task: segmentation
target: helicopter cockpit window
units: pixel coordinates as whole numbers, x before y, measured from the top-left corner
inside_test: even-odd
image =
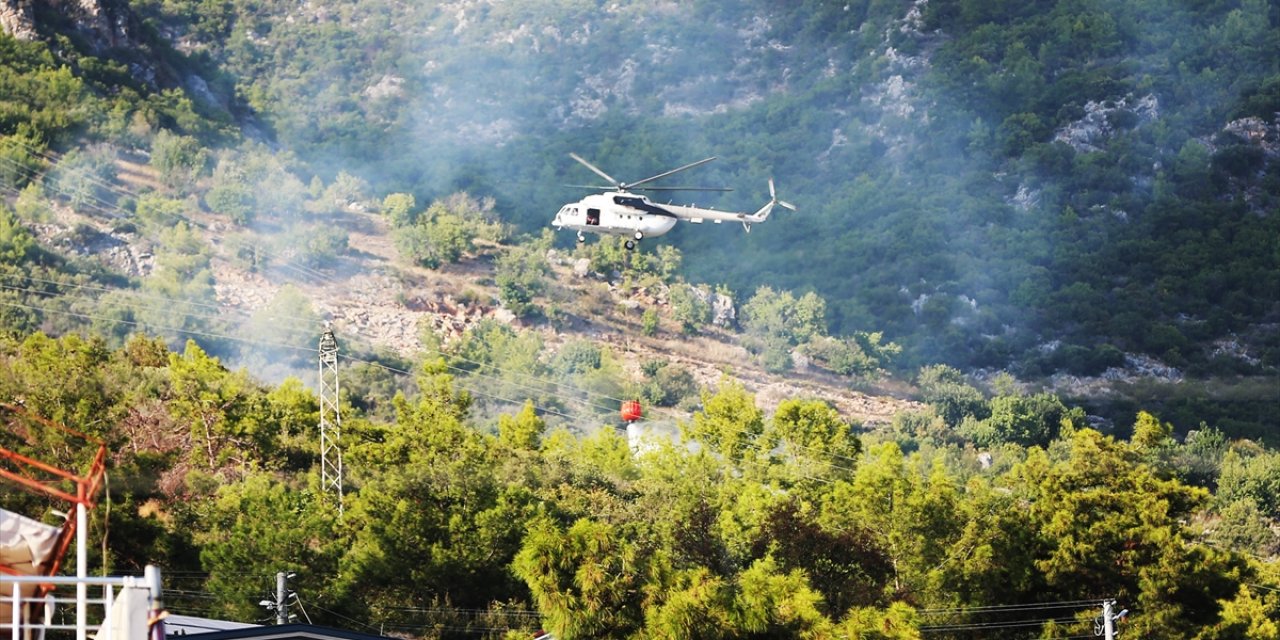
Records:
[[[640,206],[641,202],[640,198],[623,196],[614,196],[614,202],[620,205],[636,207]]]
[[[593,208],[587,208],[587,217],[586,221],[587,225],[600,225],[600,210]]]

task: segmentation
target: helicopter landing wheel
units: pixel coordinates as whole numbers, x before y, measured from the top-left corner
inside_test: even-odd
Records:
[[[643,233],[639,231],[636,231],[634,235],[634,239],[638,241],[643,239]]]
[[[584,243],[586,239],[584,235],[582,233],[578,233],[576,237],[577,242],[580,243]]]
[[[635,250],[636,243],[632,240],[626,240],[624,246],[628,251]]]

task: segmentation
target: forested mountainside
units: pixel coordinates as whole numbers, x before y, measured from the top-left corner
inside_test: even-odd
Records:
[[[30,415],[63,422],[111,447],[110,507],[93,513],[94,561],[115,572],[152,561],[166,567],[173,611],[255,621],[277,571],[295,570],[300,609],[322,624],[415,637],[525,637],[542,627],[561,637],[1057,638],[1089,635],[1107,597],[1129,610],[1123,633],[1185,640],[1274,639],[1280,634],[1280,453],[1276,453],[1280,314],[1280,236],[1276,178],[1280,84],[1280,5],[1274,2],[688,2],[330,2],[2,1],[0,9],[0,386],[1,446],[74,467],[85,462],[79,444],[41,431]],[[544,228],[587,175],[570,151],[631,181],[714,154],[689,180],[737,190],[701,204],[755,210],[771,176],[799,213],[780,212],[748,236],[733,226],[687,226],[630,254],[614,241],[575,243]],[[342,345],[343,509],[320,474],[315,344],[330,319]],[[856,413],[833,389],[904,394],[891,416]],[[643,398],[650,439],[623,437],[616,415],[620,398]],[[51,519],[50,503],[0,491],[0,506]],[[791,383],[768,400],[751,392],[764,380]]]
[[[1277,151],[1277,9],[1266,2],[1027,3],[1014,7],[980,2],[772,3],[397,3],[374,0],[333,7],[320,3],[134,2],[129,56],[112,67],[75,54],[74,38],[60,48],[88,79],[147,89],[207,118],[164,114],[165,127],[211,144],[276,145],[289,152],[302,182],[346,173],[368,182],[372,198],[402,191],[425,203],[458,191],[496,199],[496,215],[522,232],[540,230],[560,204],[579,195],[562,184],[583,181],[586,172],[566,155],[573,150],[620,176],[646,176],[700,157],[720,156],[695,179],[738,190],[711,205],[751,209],[763,201],[769,175],[803,210],[749,236],[725,228],[679,227],[671,241],[691,257],[681,267],[688,280],[726,286],[745,298],[762,285],[823,296],[833,334],[880,331],[904,348],[904,363],[1009,368],[1029,377],[1061,371],[1091,375],[1148,358],[1192,377],[1275,372],[1277,266],[1274,165]],[[213,206],[234,214],[251,178],[227,166]],[[122,42],[117,34],[92,40],[91,53]],[[126,121],[99,133],[128,142]],[[131,60],[153,50],[152,62]]]
[[[633,3],[463,2],[419,4],[369,0],[333,7],[320,3],[164,2],[138,6],[177,48],[215,63],[269,136],[323,176],[349,171],[382,192],[407,191],[423,202],[460,190],[497,199],[499,216],[522,231],[538,230],[589,175],[566,155],[575,151],[617,176],[636,179],[713,154],[721,159],[688,179],[737,190],[711,205],[753,209],[764,201],[768,176],[803,210],[749,236],[726,228],[680,227],[672,241],[688,255],[682,270],[690,280],[725,285],[745,297],[762,285],[823,296],[834,332],[881,331],[903,346],[909,363],[944,362],[963,367],[1015,367],[1029,375],[1060,371],[1093,374],[1125,363],[1124,354],[1147,356],[1194,376],[1274,372],[1277,361],[1276,157],[1280,151],[1277,7],[1269,2],[977,2]]]

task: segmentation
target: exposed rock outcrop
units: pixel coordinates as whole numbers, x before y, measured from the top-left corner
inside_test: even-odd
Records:
[[[33,40],[50,38],[54,35],[72,32],[76,35],[75,42],[91,55],[102,56],[108,53],[126,63],[134,79],[153,88],[180,86],[184,81],[173,69],[165,67],[159,56],[154,55],[141,21],[129,6],[127,0],[0,0],[0,27],[7,34],[21,40]],[[42,24],[51,21],[58,24]]]
[[[0,0],[0,27],[7,34],[19,40],[33,40],[38,36],[35,27],[33,5],[32,0]]]
[[[721,293],[713,294],[711,303],[712,309],[712,324],[719,327],[731,327],[735,325],[737,320],[735,303],[732,297]]]
[[[82,35],[94,53],[100,53],[108,49],[133,47],[139,44],[135,36],[140,30],[138,21],[124,0],[0,0],[0,25],[5,33],[22,40],[35,40],[39,35],[39,28],[36,22],[37,6],[43,6],[62,16],[74,25],[77,32]]]
[[[714,291],[704,285],[702,286],[695,286],[691,288],[693,294],[699,298],[702,302],[710,307],[712,313],[711,322],[716,327],[732,327],[736,322],[736,306],[732,297],[722,293]]]
[[[141,43],[134,36],[140,31],[138,21],[123,0],[49,0],[49,4],[57,11],[75,23],[79,32],[87,38],[96,53],[100,53],[109,49],[135,46]]]
[[[1114,134],[1117,129],[1130,128],[1156,120],[1159,116],[1159,101],[1154,95],[1148,95],[1130,102],[1131,96],[1112,102],[1089,101],[1083,106],[1085,115],[1055,132],[1054,142],[1063,142],[1079,152],[1092,152],[1100,150],[1102,145]]]
[[[1255,117],[1246,117],[1229,122],[1223,129],[1224,132],[1231,134],[1243,141],[1260,149],[1268,156],[1274,158],[1280,157],[1280,117],[1274,124],[1269,124],[1261,118]]]

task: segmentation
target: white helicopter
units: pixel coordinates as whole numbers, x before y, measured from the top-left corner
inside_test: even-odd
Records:
[[[634,249],[638,240],[667,234],[680,219],[694,224],[709,220],[717,224],[727,221],[741,222],[748,233],[752,224],[764,222],[776,204],[795,212],[796,206],[777,199],[772,178],[769,182],[770,201],[753,213],[734,212],[687,206],[655,203],[645,196],[632,194],[631,190],[674,190],[730,191],[725,188],[639,186],[712,161],[715,157],[708,158],[631,183],[619,182],[575,153],[569,153],[572,158],[609,182],[610,186],[588,185],[573,185],[593,189],[609,189],[605,193],[586,196],[582,200],[564,205],[557,213],[551,224],[558,229],[567,228],[576,231],[578,242],[585,242],[584,232],[606,235],[630,236],[624,246],[629,250]]]

